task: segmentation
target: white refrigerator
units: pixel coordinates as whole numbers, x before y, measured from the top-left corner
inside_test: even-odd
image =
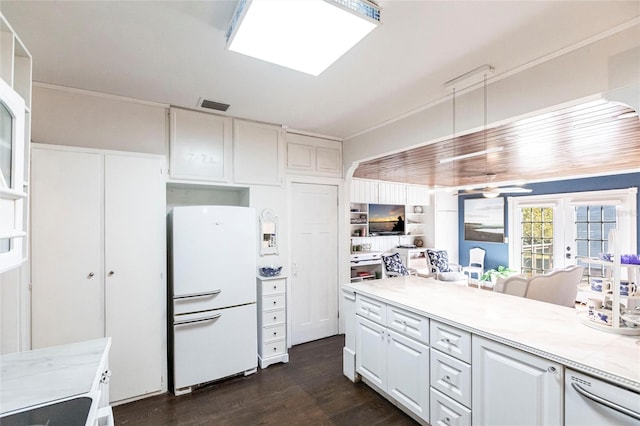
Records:
[[[194,386],[241,373],[248,374],[255,372],[257,365],[256,272],[256,216],[253,208],[230,206],[186,206],[173,208],[169,214],[168,224],[169,228],[169,360],[173,391],[176,395],[189,392]]]

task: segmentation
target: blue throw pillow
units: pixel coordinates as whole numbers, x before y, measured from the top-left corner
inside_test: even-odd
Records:
[[[449,268],[447,251],[443,250],[428,250],[426,251],[431,267],[431,273],[444,272],[450,272],[453,271]]]
[[[386,272],[392,272],[397,273],[401,275],[409,275],[408,271],[404,265],[400,256],[399,253],[393,253],[395,254],[382,256],[385,266]]]

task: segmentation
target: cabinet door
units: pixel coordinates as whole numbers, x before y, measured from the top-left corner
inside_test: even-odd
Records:
[[[102,157],[98,154],[38,148],[33,147],[32,154],[31,202],[32,206],[32,345],[34,349],[104,337],[102,214]]]
[[[235,119],[234,124],[234,182],[239,183],[270,185],[279,185],[281,173],[281,158],[282,154],[281,141],[282,130],[280,126],[271,125],[240,120]]]
[[[405,337],[393,331],[388,331],[387,358],[387,392],[400,403],[426,421],[429,421],[429,348],[411,339]]]
[[[356,327],[356,371],[363,377],[382,390],[386,392],[386,358],[387,348],[385,336],[386,336],[386,329],[375,323],[358,316]]]
[[[474,336],[472,340],[472,402],[472,423],[478,425],[561,425],[563,421],[562,367],[558,364],[533,355],[498,343]]]
[[[170,174],[172,178],[193,179],[226,182],[230,180],[230,173],[232,157],[232,142],[231,138],[232,130],[232,119],[202,112],[190,111],[177,108],[171,108],[170,139]]]
[[[161,390],[163,348],[163,330],[166,319],[165,287],[163,278],[165,245],[165,209],[161,162],[160,158],[108,155],[105,158],[105,207],[106,335],[112,337],[111,356],[111,368],[113,372],[110,389],[112,401],[116,401]]]

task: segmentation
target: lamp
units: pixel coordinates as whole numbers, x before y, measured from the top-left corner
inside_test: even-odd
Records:
[[[227,34],[227,49],[315,76],[321,73],[380,24],[380,8],[366,0],[240,0],[234,13]]]

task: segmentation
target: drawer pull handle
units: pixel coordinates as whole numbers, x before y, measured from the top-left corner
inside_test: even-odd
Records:
[[[556,368],[554,366],[550,366],[549,368],[548,366],[548,372],[552,373],[556,372]]]
[[[273,317],[274,321],[277,320],[277,317],[275,316]]]
[[[447,344],[451,343],[449,338],[446,338],[442,339],[443,342]]]
[[[277,301],[273,301],[273,304],[276,305],[277,303]]]
[[[277,347],[275,347],[273,348],[274,352],[277,351]]]
[[[449,423],[450,422],[450,418],[448,417],[445,418],[446,423]]]
[[[445,378],[447,381],[450,381],[451,379],[452,378],[448,375],[446,375]]]
[[[277,334],[277,332],[273,332],[273,335],[276,336]]]
[[[275,286],[274,284],[273,289],[276,290],[277,288],[276,284]]]

